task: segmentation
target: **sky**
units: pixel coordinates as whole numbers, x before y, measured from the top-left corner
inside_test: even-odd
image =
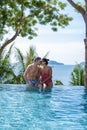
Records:
[[[67,10],[68,11],[66,11],[68,15],[73,17],[73,21],[67,26],[64,28],[59,28],[57,32],[53,32],[49,26],[48,25],[44,26],[38,26],[38,36],[33,39],[34,40],[28,40],[30,39],[18,37],[15,41],[15,46],[21,50],[25,55],[27,51],[28,51],[30,46],[34,46],[36,49],[37,54],[38,52],[38,56],[43,57],[48,51],[49,53],[48,58],[51,60],[55,60],[55,61],[63,63],[67,65],[68,64],[74,64],[79,63],[84,61],[85,57],[85,48],[84,44],[85,32],[85,24],[81,15],[82,14],[77,13],[70,5],[68,5]]]

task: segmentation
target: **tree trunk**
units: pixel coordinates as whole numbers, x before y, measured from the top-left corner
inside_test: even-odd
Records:
[[[19,23],[21,23],[17,25],[17,29],[15,33],[11,39],[6,40],[4,44],[1,46],[0,47],[0,57],[5,47],[14,41],[17,37],[17,35],[18,37],[21,31],[21,28],[20,27],[22,23],[23,17],[23,0],[21,0],[21,15],[19,19]]]
[[[85,70],[84,83],[84,84],[87,89],[87,0],[85,0],[85,5],[86,9],[83,8],[75,3],[74,0],[67,0],[71,5],[73,7],[81,14],[84,20],[86,27],[86,38],[84,39],[85,47]]]
[[[87,87],[87,14],[86,12],[85,18],[86,30],[86,38],[84,39],[85,47],[85,69],[84,82],[86,89]]]
[[[86,88],[87,86],[87,38],[84,39],[85,47],[85,69],[84,82]]]
[[[0,47],[0,55],[1,55],[5,47],[11,43],[16,39],[19,34],[21,30],[17,30],[13,37],[10,39],[5,41],[5,43],[1,46]]]
[[[85,14],[83,17],[85,22],[86,27],[86,31],[85,29],[86,33],[85,36],[86,36],[85,40],[84,38],[85,48],[85,69],[84,82],[86,88],[87,88],[87,0],[85,0],[86,9]]]

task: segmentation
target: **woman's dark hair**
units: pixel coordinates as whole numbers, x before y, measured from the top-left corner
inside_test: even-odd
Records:
[[[48,64],[49,59],[43,58],[41,61],[46,63],[47,66]]]

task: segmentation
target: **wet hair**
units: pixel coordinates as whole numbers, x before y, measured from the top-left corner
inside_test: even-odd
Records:
[[[41,61],[46,63],[47,66],[48,64],[49,59],[43,58]]]

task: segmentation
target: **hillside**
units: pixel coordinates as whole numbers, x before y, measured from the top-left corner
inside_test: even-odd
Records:
[[[64,63],[60,63],[56,61],[51,60],[50,62],[49,60],[49,64],[56,65],[64,65]]]

